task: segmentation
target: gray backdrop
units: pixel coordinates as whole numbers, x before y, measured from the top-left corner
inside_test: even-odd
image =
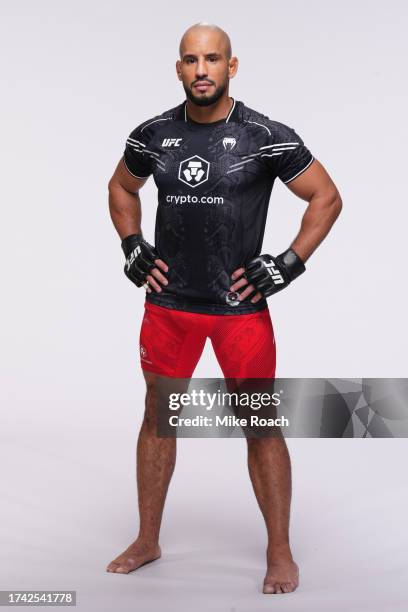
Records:
[[[309,261],[307,273],[294,286],[269,301],[278,348],[278,377],[406,377],[405,270],[406,204],[405,200],[407,7],[403,1],[307,2],[196,3],[76,1],[1,1],[2,104],[1,161],[2,174],[2,384],[1,463],[3,470],[0,573],[2,589],[76,589],[82,610],[176,610],[183,609],[262,610],[276,603],[259,593],[264,571],[265,532],[246,473],[245,440],[181,440],[178,465],[169,495],[162,534],[163,559],[127,577],[104,573],[105,565],[133,540],[137,532],[134,450],[142,413],[144,389],[138,355],[138,337],[144,298],[122,275],[123,256],[107,210],[107,185],[131,130],[142,121],[182,101],[184,93],[174,68],[180,34],[192,23],[203,20],[217,23],[228,31],[241,65],[230,94],[256,109],[296,129],[317,159],[327,168],[343,197],[344,209],[331,234]],[[295,594],[277,597],[281,610],[393,610],[406,609],[403,557],[408,543],[404,523],[407,493],[406,480],[400,479],[407,452],[404,440],[290,440],[294,477],[292,544],[303,582]],[[277,180],[272,197],[264,243],[265,250],[276,253],[286,248],[297,232],[306,205]],[[151,179],[142,192],[144,234],[152,240],[156,207],[155,186]],[[208,344],[195,374],[202,377],[222,375]]]

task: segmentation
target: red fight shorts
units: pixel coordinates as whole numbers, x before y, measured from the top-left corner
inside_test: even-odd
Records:
[[[225,378],[275,378],[276,352],[273,328],[268,308],[255,313],[236,315],[210,315],[181,311],[162,307],[146,302],[145,311],[140,334],[140,353],[142,369],[164,376],[179,378],[191,378],[202,353],[207,337],[210,339],[217,359]]]

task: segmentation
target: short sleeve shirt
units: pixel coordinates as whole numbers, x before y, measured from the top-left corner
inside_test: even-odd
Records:
[[[303,173],[314,162],[314,157],[295,130],[247,107],[242,102],[234,101],[231,111],[225,119],[208,124],[194,122],[187,115],[185,102],[139,125],[128,137],[124,154],[124,163],[131,174],[139,178],[153,177],[158,189],[158,201],[155,232],[155,244],[160,257],[169,265],[168,284],[161,293],[152,292],[146,296],[147,301],[172,309],[211,314],[245,314],[258,311],[266,307],[265,298],[253,305],[247,299],[234,306],[230,299],[231,273],[261,252],[270,197],[276,177],[287,184]],[[267,252],[274,250],[269,246]]]

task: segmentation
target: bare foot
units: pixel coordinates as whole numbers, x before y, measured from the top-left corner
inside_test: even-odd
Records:
[[[284,552],[276,552],[272,555],[267,554],[268,565],[263,587],[263,594],[280,594],[292,592],[296,589],[299,583],[299,570],[297,565],[293,560],[292,556],[289,549]]]
[[[137,540],[132,544],[120,555],[107,566],[107,572],[127,574],[137,569],[143,565],[161,557],[161,548],[157,545],[147,545]]]

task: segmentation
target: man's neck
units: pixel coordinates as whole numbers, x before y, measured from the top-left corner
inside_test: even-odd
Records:
[[[194,121],[201,123],[212,123],[226,118],[231,110],[234,100],[227,95],[221,97],[217,102],[209,106],[199,106],[193,103],[187,98],[187,116]]]

